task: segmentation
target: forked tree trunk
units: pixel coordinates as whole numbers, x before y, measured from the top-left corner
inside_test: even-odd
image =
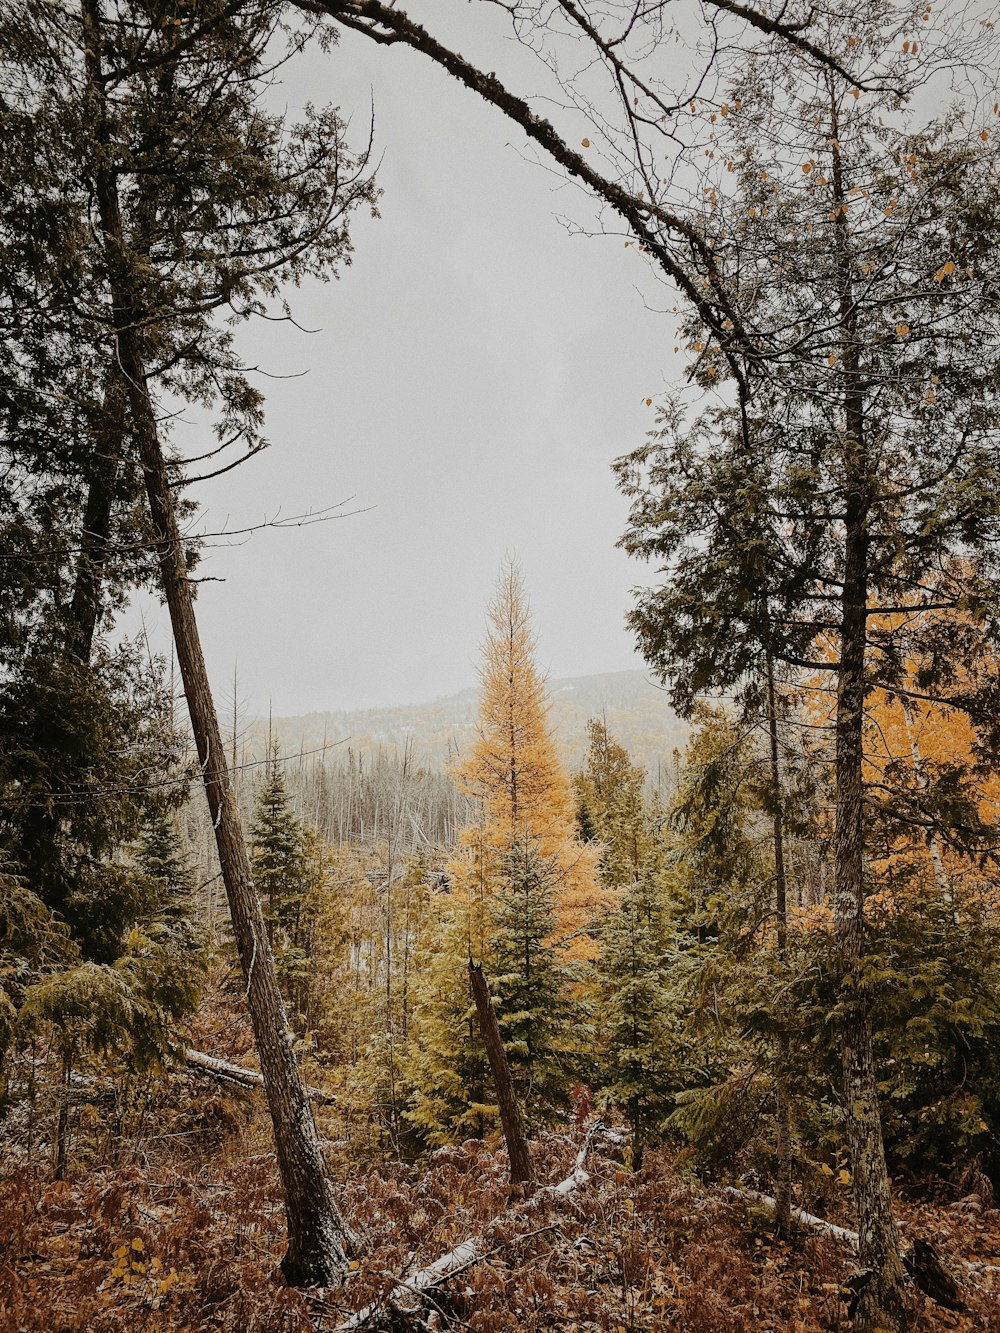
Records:
[[[336,1285],[345,1274],[347,1233],[326,1176],[309,1102],[295,1060],[260,904],[256,894],[199,637],[185,556],[136,329],[141,326],[138,287],[124,240],[116,179],[108,162],[107,122],[101,77],[101,0],[81,0],[88,90],[92,99],[99,153],[95,179],[98,209],[112,300],[118,364],[124,378],[131,423],[144,476],[161,576],[218,850],[274,1134],[278,1163],[285,1194],[288,1246],[281,1268],[292,1285]]]
[[[530,1187],[535,1185],[535,1175],[520,1108],[502,1041],[494,1007],[482,966],[473,962],[470,957],[468,966],[471,987],[476,1006],[481,1034],[486,1048],[498,1102],[502,1127],[509,1156],[512,1182]]]

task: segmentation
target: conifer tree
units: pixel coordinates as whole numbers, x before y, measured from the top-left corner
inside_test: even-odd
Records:
[[[465,790],[481,802],[482,820],[461,835],[465,845],[476,845],[478,862],[474,872],[487,904],[494,884],[503,873],[501,862],[519,840],[529,840],[543,859],[557,858],[560,876],[555,936],[569,941],[570,954],[578,958],[593,957],[595,950],[587,929],[592,917],[610,902],[598,885],[594,851],[576,839],[570,785],[559,761],[548,725],[544,680],[535,662],[535,641],[522,577],[516,565],[509,560],[501,569],[497,591],[487,610],[487,633],[483,648],[479,734],[469,757],[456,768]]]
[[[719,159],[725,168],[705,191],[706,223],[719,238],[712,263],[731,274],[737,316],[773,330],[766,377],[747,358],[745,378],[695,320],[687,330],[705,388],[732,378],[739,405],[708,410],[694,423],[668,408],[660,442],[620,463],[620,479],[635,501],[626,546],[666,564],[668,583],[642,597],[633,619],[649,660],[672,680],[675,699],[684,707],[701,691],[760,683],[766,659],[806,669],[835,693],[835,914],[841,984],[842,1083],[866,1283],[858,1298],[859,1328],[905,1327],[902,1268],[881,1136],[866,958],[867,908],[864,717],[867,694],[878,686],[907,695],[906,662],[920,662],[918,693],[943,698],[976,718],[985,742],[996,718],[982,657],[993,628],[998,540],[996,428],[998,344],[993,310],[999,230],[996,138],[986,128],[952,119],[913,134],[895,126],[881,96],[865,95],[830,68],[791,94],[768,83],[775,70],[755,65],[731,92],[741,109],[720,132]],[[845,50],[859,41],[852,18],[828,24]],[[956,613],[975,607],[971,624]]]
[[[490,985],[507,1057],[529,1129],[567,1103],[571,1084],[580,1081],[581,1042],[577,1031],[575,1040],[570,1039],[570,1022],[581,1023],[583,1006],[569,1000],[576,969],[565,964],[551,945],[562,870],[557,859],[544,860],[536,843],[518,838],[500,859],[501,880],[490,902]]]
[[[442,1141],[450,1134],[491,1123],[496,1111],[487,1100],[488,1075],[469,989],[468,959],[483,964],[512,1069],[536,1121],[563,1101],[575,1077],[569,1065],[580,1062],[579,1042],[571,1054],[566,1034],[570,981],[569,962],[594,958],[593,918],[610,900],[598,883],[595,850],[576,839],[570,785],[559,763],[547,724],[544,682],[533,659],[535,646],[521,575],[511,561],[502,568],[496,596],[489,606],[483,655],[480,733],[470,755],[457,769],[466,791],[481,803],[478,816],[466,826],[448,866],[451,888],[440,932],[436,931],[415,982],[412,1038],[407,1058],[412,1122],[425,1137]]]
[[[600,1080],[606,1097],[626,1111],[632,1132],[633,1168],[640,1167],[644,1147],[661,1136],[683,1079],[679,1028],[682,1011],[676,977],[670,977],[672,934],[666,899],[668,891],[664,869],[646,862],[640,877],[625,888],[618,904],[605,918],[600,935],[601,952],[597,967],[596,1004],[601,1021],[596,1026],[599,1044]]]
[[[167,602],[232,915],[276,1138],[289,1226],[285,1272],[291,1281],[335,1281],[345,1268],[342,1226],[328,1184],[288,1036],[238,819],[194,613],[190,554],[178,525],[178,465],[167,445],[171,413],[158,410],[159,395],[212,410],[221,448],[240,443],[251,453],[262,446],[262,396],[250,382],[234,346],[231,323],[216,311],[239,318],[261,313],[286,281],[329,276],[350,256],[345,218],[356,204],[374,197],[362,165],[343,149],[343,126],[333,110],[309,110],[299,127],[268,115],[261,107],[282,6],[262,0],[239,6],[81,1],[78,12],[41,4],[0,8],[4,38],[24,57],[18,94],[2,104],[17,144],[41,135],[51,151],[36,156],[5,219],[16,233],[23,227],[22,202],[40,198],[42,217],[67,209],[61,228],[37,227],[36,237],[55,238],[56,262],[25,265],[5,335],[14,345],[15,393],[0,396],[16,457],[35,458],[39,441],[67,440],[72,446],[54,457],[68,472],[80,440],[90,440],[96,422],[101,448],[82,447],[78,456],[107,461],[106,476],[85,476],[86,561],[73,643],[84,643],[102,592],[109,513],[144,496],[156,562],[151,568],[145,542],[136,547],[145,579],[156,569]],[[57,370],[44,352],[48,345],[67,352]],[[65,297],[49,299],[53,272]],[[51,404],[59,405],[59,429],[52,430]],[[19,253],[20,237],[3,254]]]
[[[585,827],[591,837],[602,843],[600,867],[603,883],[612,888],[637,882],[642,872],[643,864],[653,845],[644,796],[646,772],[632,762],[627,750],[610,736],[605,720],[591,719],[587,725],[589,740],[585,769],[575,776],[573,783],[577,798],[577,817],[582,833]]]

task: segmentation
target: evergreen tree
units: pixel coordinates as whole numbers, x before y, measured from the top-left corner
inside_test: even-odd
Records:
[[[476,1025],[475,1007],[470,991],[467,962],[470,955],[470,903],[462,890],[454,889],[440,905],[433,929],[417,949],[411,1034],[406,1053],[405,1077],[409,1092],[406,1117],[420,1139],[433,1147],[483,1133],[496,1121],[496,1107],[488,1100],[489,1073],[486,1053]]]
[[[501,862],[502,882],[491,898],[489,916],[491,973],[489,979],[504,1047],[529,1129],[568,1103],[570,1087],[581,1079],[582,1042],[580,1028],[584,1013],[579,997],[572,1004],[569,998],[577,969],[566,965],[552,945],[561,869],[557,859],[544,860],[536,844],[519,838],[504,855]],[[577,1028],[571,1040],[570,1023]]]
[[[577,800],[577,816],[582,838],[602,842],[600,869],[603,883],[611,888],[638,882],[646,858],[652,849],[653,842],[644,796],[646,774],[641,768],[633,764],[627,750],[612,738],[604,721],[592,719],[587,724],[589,742],[585,769],[573,779]]]
[[[601,1084],[606,1098],[626,1111],[632,1132],[633,1167],[640,1168],[644,1146],[659,1139],[674,1107],[674,1097],[682,1085],[680,1022],[683,1011],[676,978],[671,976],[671,924],[668,916],[663,869],[647,865],[641,878],[626,887],[616,908],[606,917],[601,930],[596,995]]]
[[[749,348],[742,364],[695,320],[686,329],[704,387],[730,379],[739,405],[722,402],[692,423],[668,410],[659,442],[620,463],[620,479],[635,501],[625,545],[669,570],[665,586],[643,595],[633,618],[648,658],[670,681],[681,707],[707,689],[744,689],[763,680],[766,660],[804,668],[835,696],[834,910],[841,972],[839,1014],[845,1125],[853,1167],[863,1266],[873,1274],[859,1298],[859,1327],[904,1328],[903,1275],[881,1135],[868,963],[864,725],[866,697],[874,686],[907,693],[907,662],[918,662],[919,693],[945,699],[975,717],[990,750],[996,714],[983,652],[996,617],[998,348],[994,307],[999,228],[995,135],[953,118],[917,134],[898,128],[885,97],[865,95],[833,69],[789,92],[770,83],[775,70],[755,65],[731,92],[742,110],[718,130],[719,177],[705,188],[706,224],[718,238],[710,268],[728,276],[737,320],[774,330],[769,375],[760,375]],[[828,25],[844,48],[859,41],[855,16]]]
[[[263,111],[281,8],[267,0],[177,7],[172,0],[135,4],[84,0],[68,24],[59,5],[0,8],[5,47],[21,56],[18,95],[3,98],[2,110],[26,171],[4,219],[3,257],[17,256],[26,219],[20,203],[34,197],[61,226],[38,226],[4,327],[13,392],[0,396],[0,431],[19,468],[46,476],[36,495],[61,494],[45,473],[68,473],[80,498],[84,531],[70,652],[82,659],[99,610],[116,604],[106,591],[114,517],[145,493],[156,565],[150,566],[147,542],[124,548],[139,555],[145,579],[156,567],[166,597],[232,915],[275,1131],[290,1229],[285,1271],[291,1280],[336,1280],[346,1265],[338,1238],[343,1230],[328,1184],[292,1053],[231,789],[194,614],[189,551],[178,528],[178,463],[165,444],[178,401],[212,410],[222,449],[240,443],[251,453],[262,446],[262,400],[235,351],[232,320],[262,313],[285,281],[329,277],[350,255],[346,218],[355,205],[375,198],[362,166],[343,149],[343,125],[332,109],[310,111],[295,127]],[[44,793],[35,805],[35,823],[50,822]],[[58,252],[53,268],[43,261],[49,241]],[[44,350],[49,344],[62,352],[59,366]],[[46,152],[30,153],[32,139],[45,143]],[[170,398],[171,410],[160,412],[157,397]]]
[[[254,817],[251,827],[251,861],[256,887],[262,902],[264,920],[283,991],[294,1010],[297,1023],[302,1027],[309,1011],[312,973],[315,957],[315,925],[328,868],[323,843],[315,831],[304,826],[292,809],[283,772],[276,749],[256,800]]]
[[[179,920],[191,915],[196,888],[195,872],[182,847],[175,823],[165,809],[153,810],[140,839],[136,857],[139,866],[155,882],[155,913],[164,920]]]

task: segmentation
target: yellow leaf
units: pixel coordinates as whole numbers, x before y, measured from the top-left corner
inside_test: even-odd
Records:
[[[896,324],[895,329],[896,335],[901,338],[906,338],[909,334],[909,325],[904,322]]]
[[[836,364],[837,358],[836,354],[831,354],[827,359],[827,364],[832,367]]]
[[[144,1243],[140,1237],[135,1237],[131,1243],[132,1250],[140,1252],[144,1250]]]
[[[832,1169],[826,1163],[822,1163],[820,1168],[822,1173],[828,1177],[832,1177],[834,1173]]]
[[[585,148],[590,148],[590,142],[589,138],[584,137],[581,141],[581,145]]]
[[[980,138],[983,142],[987,142],[989,137],[989,132],[985,129],[983,129],[980,135]]]
[[[653,400],[650,398],[645,398],[645,403],[646,407],[651,406]]]
[[[804,174],[808,174],[812,171],[813,167],[812,161],[804,163],[802,167],[802,171]]]
[[[852,95],[854,99],[858,99],[860,96],[860,90],[856,88],[852,90]]]
[[[842,1186],[849,1186],[851,1182],[851,1176],[849,1171],[843,1168],[839,1171],[837,1179]]]

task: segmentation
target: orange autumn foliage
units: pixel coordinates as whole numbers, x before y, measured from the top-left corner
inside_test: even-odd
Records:
[[[481,802],[481,816],[464,830],[452,871],[459,883],[465,882],[471,895],[487,901],[499,875],[501,857],[518,841],[527,842],[557,868],[557,942],[564,943],[567,958],[592,959],[598,952],[588,929],[594,915],[610,906],[614,897],[599,886],[596,849],[577,839],[571,786],[558,758],[549,725],[545,680],[535,661],[536,644],[521,574],[513,562],[502,567],[496,593],[487,610],[487,632],[483,647],[479,735],[470,755],[454,769],[464,791]]]
[[[898,692],[875,688],[866,696],[864,738],[864,780],[873,797],[890,796],[892,788],[933,788],[940,775],[965,770],[961,784],[984,826],[1000,826],[1000,773],[975,773],[976,728],[964,709],[927,697],[917,684],[918,662],[908,661]],[[890,843],[871,853],[870,867],[883,886],[879,895],[887,907],[895,902],[900,885],[956,901],[964,894],[974,893],[981,903],[1000,907],[1000,896],[991,876],[984,876],[975,857],[953,849],[940,831],[914,824],[910,829],[899,827]],[[818,724],[832,728],[835,696],[814,677],[801,683],[805,712]],[[883,615],[872,620],[877,629],[891,634],[905,627],[902,616]],[[948,690],[955,695],[970,683],[959,674]],[[819,646],[820,655],[836,656],[834,646],[824,641]],[[937,612],[927,612],[921,619],[941,619]]]

